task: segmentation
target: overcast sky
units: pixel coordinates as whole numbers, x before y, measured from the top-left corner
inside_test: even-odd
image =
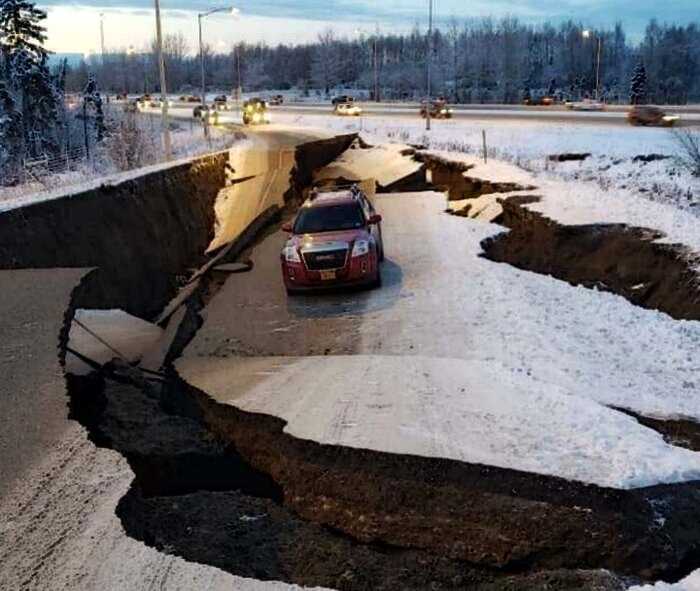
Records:
[[[206,40],[214,46],[227,47],[236,40],[294,43],[312,40],[323,29],[331,26],[341,35],[358,35],[360,30],[374,30],[377,26],[383,31],[405,32],[416,24],[426,26],[428,0],[233,0],[242,13],[238,21],[227,15],[208,18],[205,28]],[[684,23],[700,20],[700,0],[563,0],[523,0],[510,2],[503,0],[434,0],[437,21],[488,16],[515,16],[526,22],[537,23],[547,20],[558,22],[572,18],[590,27],[609,26],[620,20],[632,37],[640,37],[649,18],[654,17],[661,21]],[[105,39],[107,49],[130,46],[142,47],[153,34],[153,2],[141,0],[83,0],[73,3],[57,0],[50,0],[38,4],[49,11],[48,29],[50,50],[87,52],[99,49],[99,13],[104,11]],[[219,0],[162,0],[165,33],[182,32],[194,47],[196,39],[196,12],[230,4]]]

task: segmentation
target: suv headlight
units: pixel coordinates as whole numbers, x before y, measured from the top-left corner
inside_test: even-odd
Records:
[[[286,246],[283,250],[283,256],[286,262],[300,263],[301,261],[299,254],[297,250],[294,246]]]
[[[354,244],[351,257],[356,257],[365,255],[369,253],[369,241],[365,240],[357,240]]]

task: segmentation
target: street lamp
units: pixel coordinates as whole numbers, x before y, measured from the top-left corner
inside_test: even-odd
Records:
[[[201,96],[202,106],[206,105],[205,68],[203,51],[202,28],[202,20],[208,16],[217,13],[228,12],[236,18],[240,15],[239,9],[230,6],[228,7],[221,7],[212,9],[203,13],[198,14],[199,43],[200,53],[201,85]]]
[[[582,31],[582,35],[584,39],[588,39],[594,35],[597,40],[597,50],[596,73],[596,85],[595,96],[597,102],[599,99],[600,75],[601,54],[602,50],[602,40],[600,36],[591,32],[591,31],[587,29]]]

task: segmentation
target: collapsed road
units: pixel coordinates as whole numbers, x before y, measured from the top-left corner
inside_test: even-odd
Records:
[[[511,193],[530,194],[535,187],[519,178],[488,179],[465,167],[456,182],[410,149],[390,150],[396,177],[383,179],[379,189],[404,192],[377,195],[387,246],[383,289],[287,299],[279,275],[279,251],[285,240],[276,215],[289,216],[314,178],[353,177],[352,150],[365,160],[377,154],[350,136],[294,147],[291,161],[283,151],[261,158],[245,151],[211,164],[214,178],[200,162],[178,174],[203,174],[197,183],[213,185],[194,225],[191,211],[155,210],[159,221],[180,220],[164,232],[159,223],[143,231],[155,253],[140,266],[128,266],[132,251],[119,260],[91,259],[75,245],[80,264],[69,265],[47,245],[23,261],[15,251],[12,266],[95,266],[77,273],[60,339],[60,354],[69,369],[76,363],[73,315],[79,310],[117,308],[160,324],[156,346],[144,353],[140,369],[115,361],[96,374],[68,376],[70,415],[86,428],[91,441],[118,454],[94,449],[73,429],[61,466],[43,464],[37,488],[19,474],[3,505],[0,579],[18,588],[225,588],[255,589],[259,580],[340,589],[621,589],[638,580],[679,580],[700,565],[698,521],[700,461],[695,452],[660,437],[661,428],[648,420],[668,389],[680,391],[694,368],[681,360],[697,351],[698,329],[614,295],[587,289],[485,259],[482,246],[503,229],[483,221],[445,215],[445,195],[425,190],[433,182],[455,202],[485,198],[505,200],[492,219],[507,220]],[[650,337],[675,344],[679,355],[668,367],[653,348],[639,349]],[[170,254],[183,221],[196,238],[176,256]],[[684,428],[695,434],[697,404],[686,399]],[[601,331],[611,335],[603,368],[599,351]],[[84,550],[93,546],[112,548],[89,559]],[[254,208],[241,195],[263,195]],[[638,406],[629,409],[629,397],[642,393]],[[174,184],[166,179],[166,203]]]

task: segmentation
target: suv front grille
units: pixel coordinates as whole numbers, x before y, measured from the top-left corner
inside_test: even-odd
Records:
[[[338,249],[334,250],[311,252],[307,252],[303,253],[304,260],[308,269],[313,271],[336,269],[344,267],[347,256],[348,249]]]

